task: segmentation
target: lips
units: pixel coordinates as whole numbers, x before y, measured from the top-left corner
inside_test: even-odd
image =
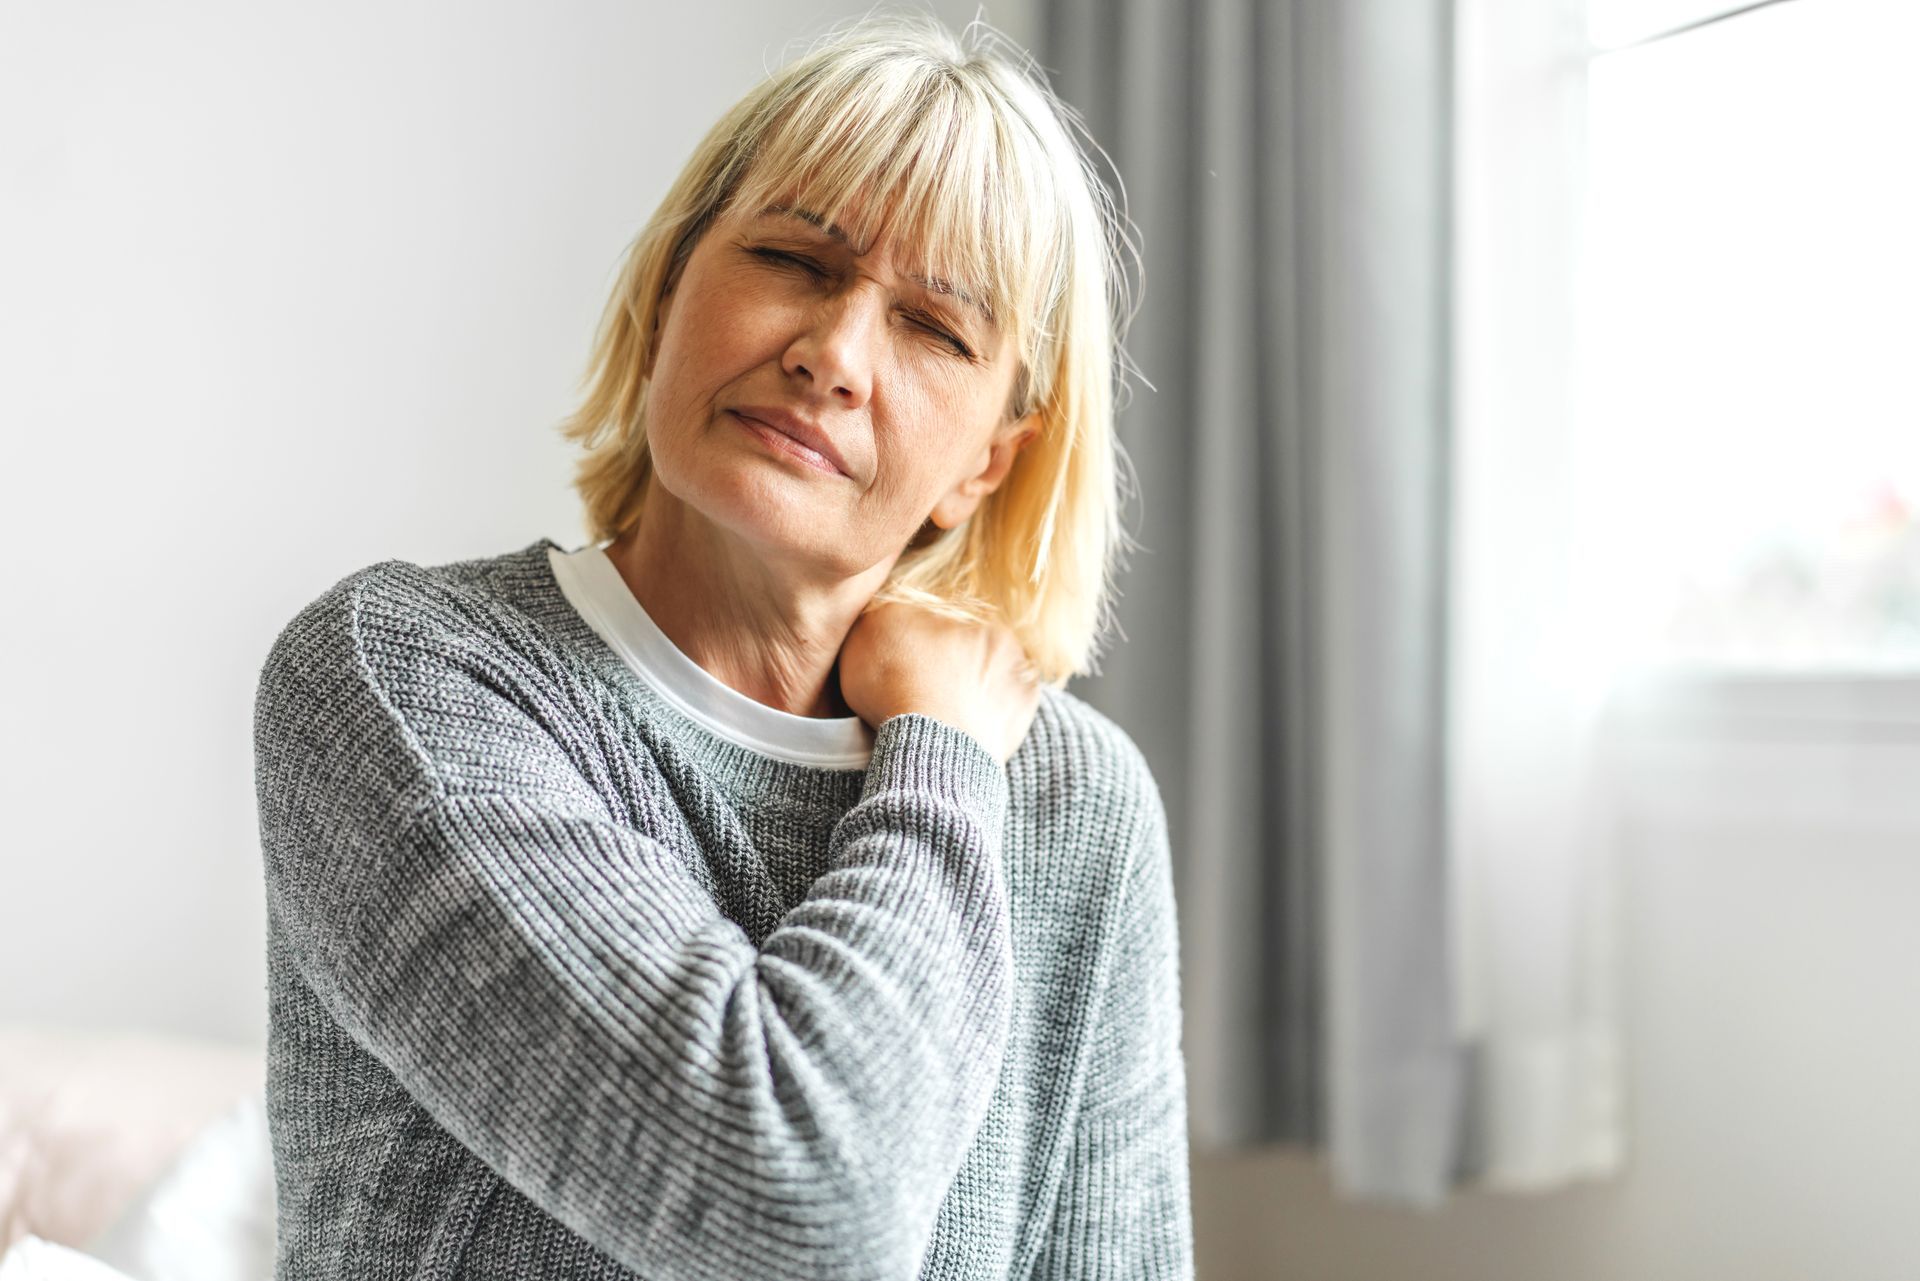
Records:
[[[739,406],[729,411],[749,426],[764,429],[783,439],[786,444],[799,447],[792,451],[804,461],[822,469],[850,475],[844,459],[821,428],[784,410],[768,406]]]

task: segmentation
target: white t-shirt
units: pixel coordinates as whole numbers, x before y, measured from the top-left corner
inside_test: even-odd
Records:
[[[582,617],[622,660],[681,713],[734,744],[786,762],[828,768],[866,768],[870,758],[874,734],[859,717],[823,718],[799,716],[765,705],[731,688],[688,657],[656,626],[605,552],[606,542],[566,552],[551,547],[547,553],[559,588]]]

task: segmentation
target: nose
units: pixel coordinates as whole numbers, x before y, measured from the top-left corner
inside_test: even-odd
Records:
[[[808,383],[816,392],[829,395],[838,406],[849,409],[863,405],[871,393],[877,323],[884,321],[883,308],[875,292],[851,287],[821,299],[810,313],[804,325],[783,354],[783,367],[789,375]]]

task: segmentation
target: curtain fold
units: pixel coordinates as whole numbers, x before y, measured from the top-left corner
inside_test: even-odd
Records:
[[[1458,1158],[1462,1065],[1453,1030],[1446,834],[1446,669],[1450,432],[1451,4],[1444,0],[1367,0],[1337,5],[1327,60],[1325,133],[1332,162],[1317,176],[1328,207],[1324,286],[1304,302],[1326,315],[1325,395],[1318,424],[1325,440],[1321,639],[1329,648],[1322,744],[1327,782],[1326,878],[1331,1160],[1337,1184],[1349,1194],[1431,1205],[1445,1195]]]
[[[1119,427],[1140,491],[1128,522],[1142,546],[1123,578],[1118,617],[1126,640],[1077,691],[1133,731],[1161,783],[1176,841],[1193,1136],[1197,1146],[1230,1147],[1278,1139],[1315,1143],[1323,1134],[1318,881],[1309,709],[1313,655],[1299,630],[1312,624],[1302,512],[1311,487],[1293,459],[1307,446],[1294,405],[1303,395],[1295,312],[1271,305],[1269,273],[1294,266],[1257,245],[1251,194],[1286,203],[1298,190],[1287,160],[1248,145],[1267,106],[1239,56],[1216,66],[1217,46],[1269,34],[1249,7],[1062,0],[1049,7],[1041,58],[1114,162],[1146,259],[1128,350],[1139,373]],[[1272,485],[1290,488],[1302,502],[1263,502]]]

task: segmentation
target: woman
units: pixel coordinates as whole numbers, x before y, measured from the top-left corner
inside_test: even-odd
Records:
[[[881,19],[849,28],[774,75],[715,126],[632,249],[601,329],[586,404],[566,428],[587,450],[577,479],[595,541],[569,553],[547,539],[504,555],[429,568],[391,560],[352,574],[303,609],[275,642],[261,676],[254,732],[270,925],[269,1103],[279,1188],[279,1278],[467,1277],[817,1278],[1192,1275],[1176,936],[1165,816],[1141,754],[1121,730],[1060,687],[1093,662],[1117,535],[1112,436],[1117,220],[1037,73],[992,40],[968,49],[933,24]]]

